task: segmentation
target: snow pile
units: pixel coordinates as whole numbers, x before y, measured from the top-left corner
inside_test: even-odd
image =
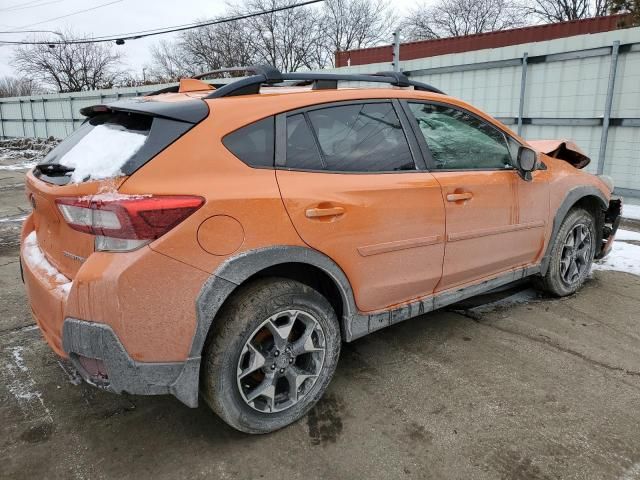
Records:
[[[58,161],[62,165],[75,168],[71,176],[71,182],[79,183],[88,179],[97,180],[115,177],[122,174],[121,168],[143,145],[147,137],[145,135],[122,129],[112,125],[98,125],[88,133]]]
[[[50,136],[48,139],[26,138],[16,138],[4,140],[0,140],[0,170],[17,170],[30,169],[42,160],[60,141]]]
[[[71,287],[72,281],[62,274],[48,261],[39,247],[35,230],[24,238],[23,257],[30,267],[38,272],[43,276],[50,277],[56,284],[56,290],[67,297]]]
[[[625,242],[628,241],[640,241],[640,233],[626,230],[618,230],[611,252],[605,259],[593,263],[593,270],[612,270],[626,272],[640,276],[640,246]]]
[[[623,205],[622,217],[625,218],[637,220],[640,220],[640,205],[635,205],[627,203]]]

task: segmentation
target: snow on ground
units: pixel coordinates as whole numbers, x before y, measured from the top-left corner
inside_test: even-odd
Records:
[[[0,163],[0,170],[7,170],[11,171],[20,170],[28,170],[34,167],[38,162],[36,161],[22,161],[24,162],[10,164],[6,165],[1,165]]]
[[[640,220],[640,205],[637,205],[626,203],[624,205],[623,203],[623,208],[622,217],[631,219]]]
[[[44,402],[43,396],[31,375],[23,357],[25,347],[21,346],[14,346],[7,349],[10,354],[10,359],[3,364],[9,376],[6,386],[8,390],[16,399],[25,417],[33,417],[35,412],[40,413],[48,422],[53,423],[53,419],[49,410]]]
[[[0,170],[6,170],[10,171],[31,169],[45,157],[60,141],[52,138],[45,139],[27,138],[14,138],[12,139],[0,140]]]
[[[146,140],[146,135],[136,133],[108,125],[98,125],[88,133],[72,148],[60,158],[59,163],[66,166],[75,168],[71,176],[71,182],[78,183],[89,179],[96,180],[110,178],[121,175],[121,168],[142,146]]]
[[[626,272],[640,276],[640,246],[626,241],[640,241],[640,233],[632,231],[620,229],[616,235],[616,239],[613,245],[612,250],[606,258],[602,260],[594,262],[592,270],[612,270]]]
[[[616,233],[615,240],[618,241],[640,241],[640,232],[630,231],[632,230],[619,229]]]

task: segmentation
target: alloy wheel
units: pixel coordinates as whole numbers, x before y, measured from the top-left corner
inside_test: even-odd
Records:
[[[568,233],[563,246],[560,262],[560,275],[563,282],[568,285],[575,283],[584,274],[590,263],[590,258],[592,250],[592,237],[589,228],[585,225],[580,223],[574,226],[572,230]]]
[[[242,398],[251,408],[264,413],[273,413],[285,410],[297,404],[308,394],[317,380],[324,363],[326,348],[324,331],[318,321],[309,313],[296,309],[283,311],[271,316],[255,329],[241,351],[237,367],[237,384]]]

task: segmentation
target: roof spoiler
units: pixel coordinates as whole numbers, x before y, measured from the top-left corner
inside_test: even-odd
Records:
[[[105,113],[116,112],[122,112],[135,113],[166,118],[183,122],[195,124],[198,123],[208,115],[209,109],[207,103],[199,99],[191,99],[178,102],[164,102],[152,101],[143,97],[122,100],[107,104],[100,104],[82,108],[79,113],[89,118]]]

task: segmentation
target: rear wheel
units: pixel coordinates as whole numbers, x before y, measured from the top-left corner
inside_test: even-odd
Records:
[[[565,296],[576,292],[585,280],[590,272],[595,252],[596,239],[594,218],[589,212],[581,208],[577,208],[570,211],[565,218],[554,241],[550,256],[550,262],[546,274],[538,282],[538,286],[545,291],[556,296]]]
[[[340,350],[340,334],[336,315],[328,301],[314,289],[292,280],[267,277],[240,288],[223,308],[217,317],[205,348],[201,380],[202,392],[208,404],[227,423],[238,430],[249,433],[267,433],[281,428],[303,417],[324,393],[334,373]]]

